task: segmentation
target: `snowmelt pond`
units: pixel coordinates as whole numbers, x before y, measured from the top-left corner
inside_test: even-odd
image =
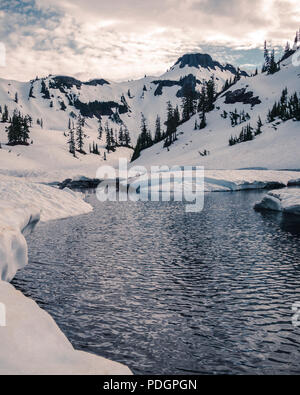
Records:
[[[13,284],[49,312],[75,347],[127,364],[134,373],[180,374],[203,373],[300,373],[300,326],[292,325],[297,321],[291,306],[300,299],[300,219],[277,212],[260,213],[253,210],[253,205],[266,191],[244,191],[231,193],[222,192],[206,194],[204,212],[186,214],[183,203],[155,203],[147,202],[99,203],[92,193],[86,199],[96,208],[92,213],[64,220],[40,224],[28,238],[29,252],[29,265],[18,272]]]

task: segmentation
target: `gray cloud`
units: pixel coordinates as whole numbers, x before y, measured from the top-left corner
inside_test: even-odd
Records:
[[[2,0],[0,7],[0,40],[7,45],[7,68],[0,68],[0,76],[26,80],[38,74],[43,75],[50,73],[86,74],[108,78],[118,79],[141,76],[145,73],[154,75],[163,72],[184,52],[201,51],[209,52],[221,61],[246,64],[259,64],[259,51],[252,53],[246,49],[262,47],[264,39],[272,39],[275,45],[283,45],[288,38],[292,39],[300,19],[300,6],[298,0],[221,0],[154,0],[150,1],[132,0],[115,0],[110,2],[102,0],[52,0],[50,7],[48,0],[29,0],[25,1],[11,0]]]

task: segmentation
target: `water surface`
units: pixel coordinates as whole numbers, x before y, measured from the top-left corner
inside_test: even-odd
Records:
[[[294,217],[272,212],[264,213],[255,212],[252,207],[264,192],[246,191],[242,192],[206,194],[204,212],[186,214],[182,203],[153,203],[149,202],[99,203],[92,193],[87,199],[95,206],[94,213],[39,225],[28,238],[29,250],[29,265],[18,273],[13,284],[50,313],[76,349],[88,351],[126,364],[136,373],[178,374],[205,373],[269,373],[300,373],[300,327],[296,328],[292,325],[292,304],[300,299],[300,221]]]

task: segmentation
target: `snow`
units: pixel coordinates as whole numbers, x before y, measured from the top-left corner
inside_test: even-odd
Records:
[[[289,188],[282,190],[270,191],[267,195],[263,197],[263,199],[255,204],[254,208],[258,210],[265,210],[282,211],[282,212],[296,215],[300,215],[300,188]]]
[[[147,124],[153,135],[156,116],[160,115],[162,128],[165,129],[166,105],[169,99],[174,106],[181,106],[181,99],[176,95],[181,86],[164,87],[161,95],[154,95],[157,85],[152,82],[167,79],[177,81],[182,77],[192,73],[200,82],[213,74],[220,88],[226,79],[231,77],[230,72],[203,68],[190,67],[186,66],[182,68],[177,64],[160,77],[146,77],[138,80],[118,83],[111,81],[107,84],[94,86],[84,85],[79,89],[75,86],[62,92],[58,89],[50,89],[54,105],[50,107],[50,100],[42,98],[40,79],[33,82],[35,98],[28,98],[30,84],[0,79],[0,104],[3,108],[7,103],[10,114],[16,109],[33,117],[33,126],[29,136],[33,143],[27,146],[6,147],[7,135],[4,128],[8,125],[0,123],[0,140],[2,147],[0,151],[0,173],[8,175],[34,177],[61,181],[79,174],[94,178],[99,165],[116,165],[118,157],[130,158],[133,150],[126,148],[118,148],[116,152],[107,154],[107,161],[104,161],[105,143],[105,133],[103,133],[102,140],[98,140],[98,123],[96,118],[86,118],[86,125],[84,131],[87,136],[85,142],[85,151],[89,151],[89,144],[98,143],[101,156],[90,154],[86,155],[78,154],[76,159],[68,152],[66,132],[71,111],[78,116],[79,110],[68,103],[67,94],[76,95],[84,104],[93,101],[114,101],[120,105],[123,94],[128,104],[129,112],[120,115],[121,120],[128,128],[134,145],[140,132],[141,112],[146,116]],[[195,119],[199,122],[198,113],[187,122],[178,127],[178,140],[167,149],[163,147],[163,141],[144,151],[135,163],[143,165],[199,165],[209,169],[248,169],[253,168],[276,169],[300,169],[300,160],[298,149],[300,142],[299,123],[294,121],[266,123],[267,112],[280,97],[283,89],[287,86],[289,96],[299,89],[300,66],[294,66],[290,57],[281,64],[281,70],[273,75],[259,74],[254,77],[244,77],[228,90],[245,89],[260,98],[261,104],[253,106],[241,103],[226,104],[223,94],[217,99],[214,110],[207,115],[207,127],[202,130],[194,130]],[[232,127],[229,118],[224,119],[220,116],[224,111],[228,113],[235,110],[239,112],[243,110],[251,116],[249,123],[255,128],[259,115],[263,121],[262,133],[253,140],[229,147],[228,141],[231,135],[237,135],[248,122]],[[102,116],[102,127],[106,122],[118,133],[120,125],[115,123],[107,116]],[[68,108],[61,112],[59,102],[62,98]],[[35,123],[38,118],[43,118],[44,129]],[[199,154],[205,150],[210,151],[209,155],[204,157]],[[13,97],[18,91],[19,100],[16,104]],[[47,87],[52,77],[48,77],[45,82]],[[201,89],[201,84],[197,83],[197,90]],[[147,91],[142,91],[145,84]]]
[[[47,221],[82,214],[92,211],[92,206],[82,200],[82,193],[76,193],[66,188],[62,190],[35,182],[29,182],[25,179],[12,177],[2,176],[0,174],[0,201],[13,202],[20,207],[24,206],[24,202],[30,202],[30,205],[41,210],[41,221]]]
[[[163,147],[163,142],[156,144],[142,152],[140,157],[134,163],[138,165],[148,166],[153,165],[196,165],[203,166],[207,169],[249,169],[253,168],[272,169],[285,169],[300,170],[299,148],[300,144],[300,123],[295,121],[266,123],[268,110],[272,107],[275,101],[279,101],[283,89],[288,88],[288,95],[292,95],[296,91],[300,94],[299,82],[300,74],[300,65],[294,67],[290,57],[281,64],[281,70],[273,75],[259,74],[254,77],[243,78],[228,90],[246,89],[246,92],[253,92],[254,97],[258,96],[262,103],[252,106],[238,102],[234,104],[226,104],[223,94],[217,99],[214,110],[207,114],[207,127],[201,130],[194,130],[195,120],[200,123],[198,113],[188,121],[178,127],[177,132],[178,139],[167,149]],[[256,136],[254,140],[230,146],[229,141],[230,136],[239,135],[243,126],[249,123],[255,130],[259,115],[263,121],[262,134]],[[229,116],[226,120],[220,116],[225,112],[234,112],[236,108],[238,112],[244,111],[250,115],[251,119],[232,128]],[[203,156],[199,154],[205,150],[209,151],[209,156]]]
[[[85,150],[88,151],[88,145],[97,142],[100,150],[100,156],[91,154],[86,155],[78,154],[76,159],[68,151],[66,132],[71,111],[78,115],[79,111],[68,103],[67,94],[73,94],[84,103],[95,101],[114,101],[121,104],[121,96],[125,95],[130,111],[120,115],[122,121],[129,129],[133,145],[140,131],[141,111],[146,116],[148,125],[153,133],[156,116],[160,115],[163,126],[166,115],[166,103],[170,100],[174,106],[181,104],[181,99],[176,96],[180,86],[164,87],[161,95],[153,95],[157,86],[153,80],[177,80],[191,73],[200,81],[214,74],[219,87],[231,76],[228,72],[191,67],[180,68],[177,64],[161,77],[146,77],[140,80],[94,86],[84,85],[79,89],[74,86],[63,93],[57,89],[50,89],[54,107],[49,106],[50,100],[41,98],[41,80],[33,81],[35,98],[28,98],[31,84],[0,79],[0,106],[7,104],[10,114],[15,109],[32,116],[34,122],[29,136],[33,143],[28,146],[7,146],[6,124],[0,123],[0,260],[0,303],[5,303],[7,310],[7,327],[0,327],[0,373],[64,373],[68,374],[109,373],[128,374],[129,368],[93,355],[75,351],[50,316],[8,283],[19,269],[27,265],[27,246],[24,234],[40,220],[45,221],[91,212],[92,207],[82,200],[82,195],[65,188],[63,191],[40,182],[61,181],[67,178],[80,179],[84,177],[95,178],[99,165],[110,165],[117,167],[119,157],[130,159],[133,150],[119,147],[116,152],[107,154],[107,161],[104,161],[105,143],[105,132],[101,141],[98,140],[97,118],[87,118],[84,130],[87,136]],[[300,66],[295,67],[288,58],[281,66],[281,70],[273,75],[260,74],[251,78],[243,78],[229,90],[246,89],[260,98],[261,104],[253,106],[244,103],[226,104],[222,95],[217,99],[214,110],[207,115],[207,127],[202,130],[193,130],[197,114],[187,122],[178,127],[178,140],[167,149],[163,148],[163,141],[141,152],[141,157],[130,165],[133,177],[128,181],[146,191],[148,184],[146,171],[153,165],[166,166],[204,166],[204,192],[231,191],[268,187],[273,183],[287,185],[300,180],[300,171],[287,171],[300,169],[300,131],[299,122],[289,121],[269,124],[265,122],[268,111],[280,97],[283,89],[287,86],[289,95],[299,88]],[[232,127],[229,120],[221,117],[224,110],[228,113],[236,109],[250,113],[250,124],[255,127],[259,115],[263,122],[262,133],[253,140],[230,147],[228,141],[231,135],[238,135],[246,123]],[[256,207],[300,214],[300,190],[288,188],[269,192]],[[185,173],[184,190],[192,191],[192,184],[190,174]],[[120,127],[107,116],[102,116],[102,126],[106,121],[117,132]],[[158,191],[158,180],[162,173],[158,171],[153,178],[152,191]],[[174,190],[180,189],[180,172],[175,177]],[[169,172],[163,172],[164,185],[169,183]],[[43,118],[44,129],[36,124],[37,118]],[[66,103],[66,112],[60,109],[60,100]],[[133,171],[136,165],[145,167],[143,171]],[[209,155],[204,157],[199,154],[205,150],[209,151]],[[19,100],[16,104],[13,97],[17,91]],[[47,86],[51,77],[44,80]],[[197,184],[202,186],[202,178]],[[197,90],[202,87],[198,82]],[[142,91],[145,84],[147,91]]]
[[[27,246],[24,234],[40,220],[45,221],[91,212],[92,207],[82,200],[82,195],[67,189],[61,190],[56,188],[11,177],[0,176],[0,304],[5,306],[6,316],[4,321],[2,316],[0,322],[6,321],[6,326],[0,326],[0,374],[131,374],[130,370],[125,366],[98,356],[74,350],[71,344],[55,323],[53,319],[32,300],[26,297],[9,284],[17,270],[25,266],[28,260],[27,253]]]
[[[6,282],[0,281],[0,301],[6,306],[6,327],[0,327],[0,374],[40,374],[76,374],[80,375],[91,374],[131,374],[130,370],[125,366],[98,356],[84,352],[74,350],[71,344],[55,323],[49,314],[39,308],[35,302],[18,291],[10,284]]]
[[[41,88],[41,80],[32,81],[34,98],[29,96],[31,83],[0,79],[0,104],[3,109],[7,104],[10,116],[16,108],[24,115],[29,114],[33,120],[29,141],[33,140],[33,144],[27,147],[6,147],[7,135],[4,128],[9,125],[0,123],[0,141],[2,145],[0,152],[0,168],[2,174],[21,176],[44,176],[50,172],[56,177],[60,177],[60,171],[64,173],[64,178],[72,177],[71,169],[79,168],[84,169],[84,174],[93,177],[99,165],[104,163],[104,152],[106,144],[106,137],[104,131],[101,140],[98,139],[98,119],[86,117],[86,125],[83,130],[87,136],[85,142],[85,151],[89,153],[89,144],[95,143],[99,144],[100,156],[92,154],[84,155],[78,154],[78,159],[73,158],[68,151],[67,138],[64,134],[67,130],[71,112],[78,116],[79,110],[69,103],[68,95],[76,97],[83,103],[87,103],[95,101],[105,102],[112,101],[122,105],[121,97],[124,96],[129,107],[129,112],[120,115],[120,119],[127,126],[134,146],[140,132],[141,112],[146,116],[148,126],[154,135],[154,128],[157,115],[161,117],[162,126],[166,118],[167,101],[171,101],[174,107],[181,104],[181,99],[175,95],[181,88],[180,86],[164,87],[161,95],[154,95],[157,85],[152,81],[167,80],[178,81],[186,75],[193,74],[198,80],[197,89],[201,90],[201,81],[214,75],[219,88],[223,85],[226,79],[234,76],[230,71],[222,71],[218,68],[214,69],[188,67],[180,68],[177,64],[161,76],[155,77],[148,76],[139,80],[116,83],[110,80],[108,84],[94,86],[84,84],[78,89],[75,85],[71,88],[64,88],[65,94],[58,89],[49,88],[53,107],[50,107],[50,100],[42,97]],[[107,160],[104,164],[114,164],[116,159],[120,156],[130,158],[133,150],[119,147],[116,152],[107,154]],[[112,121],[109,116],[102,116],[102,127],[108,122],[109,127],[118,133],[120,125]],[[44,80],[47,87],[54,77],[50,76]],[[35,122],[42,118],[43,120],[43,129]],[[62,99],[66,106],[66,110],[62,111],[60,105]],[[14,100],[16,91],[18,94],[18,104]],[[142,90],[145,85],[148,91]],[[130,89],[130,98],[127,94]]]
[[[289,182],[300,176],[300,172],[288,171],[264,170],[208,170],[204,169],[204,192],[229,191],[236,191],[250,189],[262,189],[267,188],[275,184],[279,186],[287,186]],[[177,170],[171,167],[169,171],[156,169],[151,173],[151,166],[145,167],[137,166],[133,161],[129,173],[132,176],[128,180],[131,185],[135,187],[140,186],[141,190],[148,188],[148,177],[151,178],[151,190],[158,190],[159,181],[161,178],[161,184],[169,183],[170,176],[174,176],[174,182],[173,189],[175,191],[183,178],[183,187],[189,189],[193,175],[191,170]],[[200,177],[194,181],[199,184],[202,184],[202,173],[199,173]],[[126,185],[127,180],[121,182]]]

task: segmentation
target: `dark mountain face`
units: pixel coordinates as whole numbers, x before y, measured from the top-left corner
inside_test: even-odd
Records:
[[[218,62],[214,62],[210,55],[206,54],[194,53],[190,54],[186,54],[179,58],[175,65],[179,64],[179,67],[182,68],[186,66],[199,68],[199,67],[215,69],[216,64],[218,67],[220,66]]]
[[[211,56],[207,54],[193,53],[189,54],[186,54],[179,58],[175,65],[179,64],[180,69],[185,67],[185,66],[198,68],[202,67],[208,69],[216,70],[218,67],[221,71],[226,70],[232,72],[233,74],[237,74],[237,69],[233,66],[230,64],[226,64],[226,66],[224,66],[218,62],[213,60]],[[241,71],[241,75],[246,76],[247,76],[247,72]]]

